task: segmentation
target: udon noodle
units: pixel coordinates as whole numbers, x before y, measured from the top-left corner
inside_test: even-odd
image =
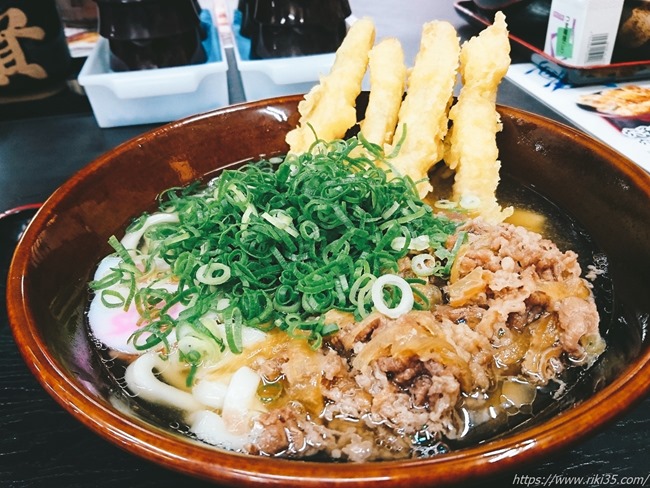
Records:
[[[203,188],[172,190],[162,197],[159,211],[139,217],[120,241],[111,240],[116,252],[101,261],[92,286],[96,291],[87,315],[93,336],[126,364],[125,387],[140,400],[169,410],[196,438],[223,448],[266,456],[317,457],[355,462],[426,455],[445,449],[473,429],[504,415],[530,411],[539,387],[561,391],[566,367],[589,367],[605,347],[598,330],[599,317],[589,282],[582,277],[575,251],[563,251],[538,233],[509,223],[492,224],[471,216],[471,210],[443,199],[427,205],[407,178],[390,178],[366,156],[349,156],[360,143],[356,138],[322,145],[312,153],[226,171]]]
[[[288,134],[289,155],[223,172],[205,186],[171,189],[161,196],[157,212],[138,216],[122,238],[109,240],[115,252],[102,260],[90,285],[94,293],[87,315],[92,337],[126,368],[113,370],[126,390],[149,408],[154,405],[194,437],[215,446],[249,454],[357,462],[431,455],[446,451],[484,430],[500,433],[514,416],[532,414],[541,391],[549,398],[563,393],[568,368],[589,368],[605,348],[591,285],[583,276],[576,252],[562,249],[542,234],[544,216],[530,214],[522,221],[538,225],[537,231],[513,223],[523,215],[495,201],[500,166],[495,135],[501,127],[495,105],[497,86],[510,60],[504,16],[496,15],[494,26],[460,48],[454,28],[436,21],[425,26],[421,51],[409,76],[409,89],[401,107],[403,84],[394,78],[384,88],[393,95],[370,99],[368,114],[381,128],[397,124],[397,131],[372,130],[368,119],[357,136],[342,137],[354,121],[354,98],[358,93],[374,36],[373,24],[364,20],[351,29],[331,73],[299,104],[300,126]],[[448,159],[441,174],[456,170],[454,185],[431,185],[426,172],[444,156]],[[464,85],[456,105],[448,113],[459,54]],[[328,141],[317,140],[318,133],[328,133]],[[451,46],[441,58],[440,45]]]

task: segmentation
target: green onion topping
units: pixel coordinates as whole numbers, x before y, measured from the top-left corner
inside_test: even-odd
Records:
[[[104,291],[103,299],[107,306],[126,307],[134,299],[144,323],[133,337],[138,350],[167,342],[168,333],[181,322],[196,328],[196,338],[219,340],[201,326],[201,319],[208,314],[216,315],[225,326],[225,343],[234,354],[242,351],[242,327],[254,327],[262,330],[281,329],[289,336],[306,340],[314,349],[321,346],[322,338],[337,331],[336,325],[325,323],[324,314],[331,309],[353,312],[358,320],[373,310],[372,287],[382,275],[398,273],[398,261],[412,251],[414,242],[421,248],[426,246],[429,258],[419,275],[447,278],[461,239],[452,250],[444,246],[459,225],[445,217],[434,215],[432,208],[419,198],[413,181],[392,173],[389,160],[378,147],[354,136],[350,139],[317,144],[310,153],[288,156],[279,163],[265,160],[223,172],[202,189],[198,184],[169,190],[161,196],[160,211],[177,213],[179,222],[150,226],[143,237],[144,247],[138,251],[128,251],[113,237],[110,242],[123,262],[107,278],[91,283],[92,289]],[[166,262],[171,276],[179,283],[176,295],[152,287],[152,282],[136,291],[134,282],[150,270],[154,258]],[[401,303],[404,293],[383,293],[384,305],[391,310]],[[120,297],[107,288],[117,281],[128,286],[130,296]],[[173,318],[170,310],[175,302],[185,307],[177,318]],[[193,366],[199,364],[200,359],[194,351],[184,353]],[[366,151],[355,151],[361,144]]]

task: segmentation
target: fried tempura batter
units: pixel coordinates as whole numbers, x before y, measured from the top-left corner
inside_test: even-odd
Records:
[[[404,61],[404,54],[400,43],[397,39],[391,38],[380,42],[369,52],[370,85],[371,89],[364,119],[360,124],[361,133],[369,142],[377,144],[383,148],[386,144],[391,144],[397,122],[398,115],[404,92],[406,77],[406,67]]]
[[[314,133],[321,139],[329,141],[343,137],[348,129],[356,123],[356,99],[361,90],[361,84],[367,68],[368,54],[374,43],[375,31],[374,23],[369,19],[360,19],[352,25],[336,53],[335,60],[330,73],[322,77],[319,84],[314,87],[299,104],[298,109],[301,116],[298,126],[287,134],[286,141],[289,145],[291,154],[307,152],[316,139]]]
[[[449,118],[453,121],[453,125],[447,137],[445,159],[447,165],[456,172],[453,188],[453,199],[460,202],[471,201],[476,212],[492,223],[497,223],[512,214],[512,208],[501,209],[496,199],[496,191],[499,180],[500,163],[496,141],[496,134],[502,128],[496,108],[497,89],[510,64],[508,33],[504,15],[499,11],[495,16],[494,23],[475,37],[463,44],[460,57],[460,70],[463,83],[457,102],[450,110]]]
[[[407,80],[406,95],[403,99],[406,70],[402,48],[396,39],[386,39],[373,48],[375,30],[371,19],[362,19],[354,24],[337,52],[332,70],[305,97],[298,107],[301,116],[297,128],[288,133],[286,139],[292,153],[308,152],[317,137],[325,141],[341,138],[356,122],[356,101],[366,69],[370,63],[371,90],[364,120],[359,124],[361,133],[367,140],[383,148],[386,154],[397,153],[386,162],[399,174],[410,177],[416,183],[419,195],[424,198],[432,189],[427,171],[444,158],[450,170],[455,172],[452,198],[466,208],[492,222],[500,222],[512,214],[512,208],[501,209],[496,199],[500,165],[495,137],[501,126],[496,107],[497,89],[510,64],[508,33],[504,15],[499,11],[495,16],[494,24],[461,46],[455,28],[449,22],[433,21],[423,25],[419,51]],[[459,63],[463,85],[456,104],[451,108]],[[363,154],[363,148],[357,148],[355,154]],[[454,124],[448,134],[449,121]]]
[[[427,175],[429,169],[443,158],[443,141],[447,132],[448,119],[447,114],[452,97],[457,74],[460,45],[456,31],[450,23],[441,21],[432,21],[423,26],[420,48],[408,79],[408,90],[399,112],[399,119],[393,142],[393,146],[399,142],[406,127],[406,135],[398,155],[391,162],[400,173],[417,181],[421,180],[417,186],[420,196],[424,197],[432,188]]]

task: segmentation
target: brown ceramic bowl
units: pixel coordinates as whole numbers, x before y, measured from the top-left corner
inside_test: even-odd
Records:
[[[132,453],[178,471],[229,485],[244,486],[320,487],[325,486],[427,487],[477,480],[539,458],[575,443],[643,398],[650,388],[650,347],[643,329],[650,310],[650,176],[615,152],[583,134],[543,118],[506,107],[499,107],[505,128],[498,138],[504,174],[534,189],[572,215],[576,224],[589,234],[608,260],[607,280],[595,284],[603,313],[602,330],[608,341],[608,350],[563,398],[530,421],[507,433],[456,451],[429,459],[358,464],[332,464],[263,458],[235,454],[200,444],[125,410],[116,399],[115,390],[87,339],[84,323],[88,281],[100,257],[111,251],[106,241],[111,234],[120,235],[132,217],[151,207],[160,190],[185,184],[233,163],[285,152],[284,134],[297,122],[297,96],[229,107],[170,124],[123,144],[85,167],[53,194],[36,215],[17,248],[9,274],[7,292],[9,319],[23,358],[47,391],[67,410],[90,429]]]

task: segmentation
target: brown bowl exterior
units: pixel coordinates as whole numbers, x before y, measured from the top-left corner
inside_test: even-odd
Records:
[[[332,486],[425,487],[467,482],[519,466],[582,439],[644,397],[650,388],[650,351],[644,329],[650,310],[650,177],[643,170],[588,136],[538,116],[505,107],[499,107],[505,128],[498,138],[503,171],[546,196],[558,206],[567,209],[586,228],[606,254],[617,293],[617,304],[627,312],[622,353],[605,361],[602,374],[588,387],[588,394],[571,396],[540,422],[476,446],[429,459],[358,464],[332,464],[262,458],[236,454],[200,444],[125,412],[115,403],[111,386],[87,339],[84,322],[88,282],[100,257],[111,251],[106,240],[113,234],[120,236],[132,217],[153,206],[156,196],[167,188],[186,184],[225,165],[286,152],[284,135],[298,121],[297,105],[301,97],[293,96],[229,107],[169,124],[121,145],[82,169],[50,197],[32,221],[18,246],[9,273],[7,293],[9,319],[16,342],[27,364],[44,387],[66,410],[91,429],[129,452],[178,471],[229,485],[247,486],[310,487]],[[615,337],[620,323],[607,324]]]

